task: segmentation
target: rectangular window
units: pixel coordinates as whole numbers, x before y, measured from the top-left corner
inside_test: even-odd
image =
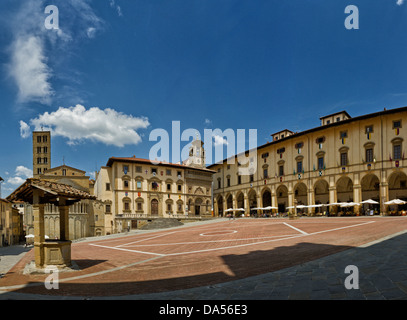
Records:
[[[348,162],[347,152],[344,152],[340,154],[341,160],[341,166],[345,166],[349,163]]]
[[[243,182],[241,182],[241,177],[242,176],[238,175],[238,183],[239,185]]]
[[[181,192],[182,190],[182,185],[178,185],[178,191]]]
[[[110,191],[110,183],[106,183],[106,191]]]
[[[169,176],[171,176],[171,170],[169,169],[166,170],[166,175]]]
[[[264,179],[267,179],[268,177],[268,169],[264,169],[263,171]]]
[[[157,174],[157,169],[156,168],[152,168],[151,171],[152,174]]]
[[[393,121],[393,129],[401,128],[402,127],[401,124],[401,120],[397,120],[399,121]]]
[[[137,209],[138,211],[142,211],[142,204],[143,203],[139,202],[137,204]]]
[[[303,170],[303,166],[302,161],[298,161],[297,164],[297,173],[301,173]]]
[[[37,147],[37,153],[42,153],[42,148],[41,147]]]
[[[41,143],[42,139],[41,140],[41,136],[37,136],[37,143]]]
[[[125,211],[129,211],[130,209],[130,203],[129,202],[125,202],[124,205],[124,209]]]
[[[347,131],[343,131],[341,132],[340,133],[340,137],[341,139],[346,138],[347,138]]]
[[[47,141],[47,136],[43,136],[43,142],[46,143]]]
[[[366,150],[366,162],[373,162],[373,149],[371,148],[367,149]]]
[[[182,176],[182,172],[181,171],[177,171],[177,175],[180,179]]]
[[[48,148],[47,147],[43,147],[43,153],[47,154],[48,152]]]
[[[284,174],[284,167],[285,166],[281,165],[279,167],[279,176],[283,176]]]
[[[141,181],[137,181],[136,185],[137,187],[137,189],[141,189],[142,188],[142,184]]]
[[[111,205],[106,205],[106,213],[111,213]]]
[[[227,178],[227,187],[230,187],[230,178]]]
[[[129,182],[130,181],[126,180],[124,182],[124,188],[129,188]]]
[[[394,145],[393,148],[394,160],[401,160],[402,156],[401,155],[401,145]]]
[[[142,167],[140,166],[136,166],[136,168],[135,168],[137,173],[141,173],[142,171]]]
[[[252,173],[250,176],[250,182],[253,182],[254,180],[254,176]]]
[[[167,184],[167,191],[171,191],[171,184]]]
[[[323,157],[319,157],[318,160],[318,169],[321,170],[324,168],[324,159]]]
[[[172,205],[171,204],[167,204],[167,209],[168,211],[172,211]]]

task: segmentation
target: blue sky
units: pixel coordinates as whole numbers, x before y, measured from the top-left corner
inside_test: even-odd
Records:
[[[64,157],[66,164],[91,173],[105,164],[110,156],[133,156],[148,158],[150,149],[157,142],[149,141],[150,132],[160,127],[171,133],[171,121],[180,121],[181,129],[194,128],[203,135],[205,128],[226,130],[257,129],[257,142],[259,146],[270,140],[270,134],[286,128],[295,131],[302,131],[319,125],[319,116],[346,109],[353,117],[383,109],[406,106],[407,94],[407,1],[397,0],[353,1],[293,0],[289,1],[203,0],[140,1],[132,0],[2,0],[0,4],[0,88],[1,134],[0,175],[4,180],[2,197],[8,196],[29,175],[32,168],[32,142],[28,132],[42,126],[53,129],[52,148],[52,167],[61,165]],[[54,4],[59,10],[59,30],[49,30],[44,27],[46,16],[44,8]],[[347,16],[344,11],[349,4],[359,8],[359,30],[346,30],[344,23]]]

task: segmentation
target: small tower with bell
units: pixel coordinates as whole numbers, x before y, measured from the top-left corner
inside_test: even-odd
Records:
[[[205,168],[205,151],[203,147],[204,143],[199,139],[198,134],[196,138],[192,141],[191,146],[189,150],[189,156],[187,160],[185,162],[186,165],[195,167],[204,168]]]

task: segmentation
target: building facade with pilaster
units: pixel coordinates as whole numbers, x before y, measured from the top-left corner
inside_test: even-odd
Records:
[[[274,207],[274,213],[292,212],[297,205],[308,207],[304,212],[311,215],[323,210],[331,214],[340,215],[351,214],[355,215],[364,214],[366,209],[372,210],[376,214],[392,214],[392,207],[386,206],[385,202],[395,199],[407,200],[407,161],[405,157],[407,130],[407,107],[386,110],[353,118],[345,111],[320,117],[320,126],[301,132],[293,132],[287,129],[271,135],[273,140],[261,146],[250,156],[248,151],[243,156],[251,158],[247,162],[254,165],[249,169],[249,174],[239,174],[239,169],[245,165],[239,163],[237,155],[207,167],[215,172],[214,177],[214,211],[216,216],[224,215],[226,209],[244,209],[241,214],[250,215],[257,208]],[[345,209],[332,204],[339,203],[360,203],[369,198],[379,203],[368,208],[364,205],[356,205]],[[404,206],[399,206],[397,212],[405,210]],[[319,204],[327,205],[319,208]]]

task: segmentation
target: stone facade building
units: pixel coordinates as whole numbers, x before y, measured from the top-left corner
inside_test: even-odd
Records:
[[[273,134],[273,141],[260,146],[256,149],[255,156],[251,156],[250,163],[254,164],[249,175],[239,175],[240,164],[235,156],[207,167],[214,171],[214,209],[216,217],[224,215],[227,208],[243,208],[245,216],[251,214],[256,207],[275,207],[274,212],[292,212],[295,205],[311,206],[304,211],[311,214],[322,210],[336,214],[364,214],[365,210],[371,209],[377,214],[390,212],[395,209],[383,204],[396,198],[407,201],[407,161],[405,157],[407,130],[407,107],[403,107],[360,116],[353,118],[345,111],[321,117],[321,126],[301,132],[293,132],[287,129]],[[363,205],[343,209],[332,204],[342,202],[353,202],[358,203],[371,198],[380,204],[367,207]],[[314,208],[317,204],[332,205]],[[407,208],[399,206],[399,211]]]
[[[8,245],[13,245],[17,244],[23,240],[23,217],[20,213],[18,209],[14,208],[12,203],[5,199],[0,199],[0,247]]]
[[[105,224],[106,233],[116,233],[130,228],[136,228],[141,219],[152,217],[188,217],[193,218],[212,217],[212,175],[214,171],[205,168],[205,156],[202,141],[196,140],[191,144],[190,157],[184,164],[175,164],[162,162],[154,164],[150,160],[133,157],[123,158],[113,157],[109,159],[106,165],[100,169],[96,176],[95,191],[97,198],[106,203]]]

